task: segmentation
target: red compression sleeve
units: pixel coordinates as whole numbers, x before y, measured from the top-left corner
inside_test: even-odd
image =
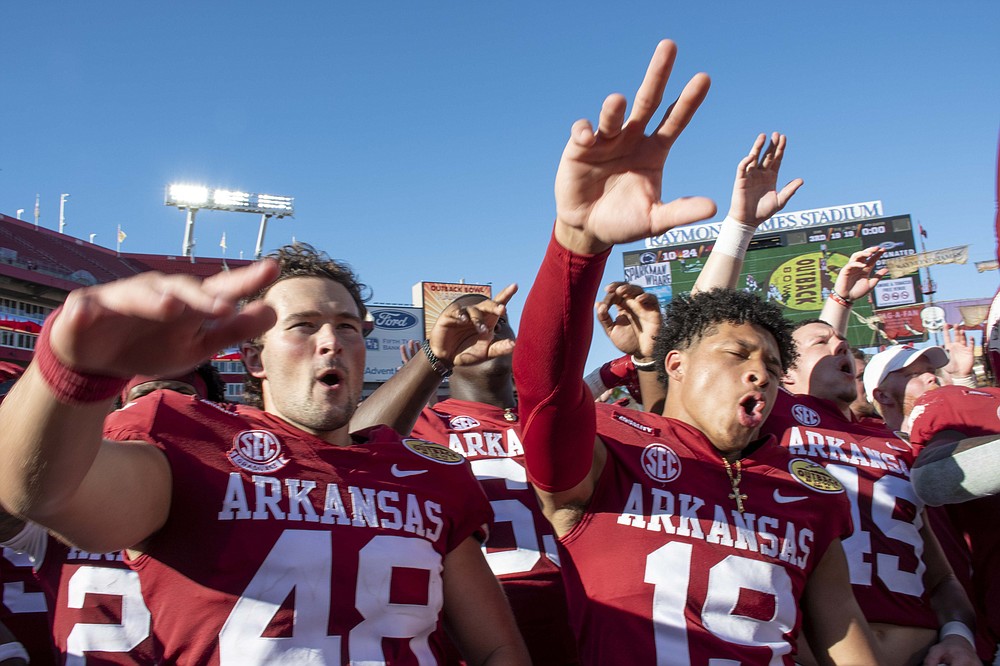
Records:
[[[627,354],[619,358],[614,359],[604,364],[600,370],[601,380],[606,387],[611,388],[623,385],[636,402],[642,403],[641,394],[637,371],[633,362],[631,354]]]
[[[514,356],[514,373],[519,399],[519,411],[523,418],[522,435],[529,478],[539,489],[549,492],[568,490],[582,481],[591,469],[596,428],[593,398],[582,377],[593,333],[593,307],[610,249],[597,255],[577,255],[562,247],[553,236],[523,309]]]

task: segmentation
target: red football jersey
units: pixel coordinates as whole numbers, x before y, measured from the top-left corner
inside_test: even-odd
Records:
[[[577,663],[575,640],[569,625],[564,588],[558,565],[556,541],[552,528],[538,506],[536,496],[527,481],[516,410],[506,410],[481,403],[447,399],[423,410],[412,433],[416,437],[448,446],[468,459],[494,510],[495,520],[490,530],[490,538],[483,548],[487,561],[503,586],[534,663],[555,665]]]
[[[152,637],[151,615],[141,594],[139,574],[131,570],[124,561],[122,553],[93,554],[66,545],[48,535],[36,576],[46,595],[52,614],[52,638],[64,663],[139,664],[158,664]]]
[[[492,519],[490,506],[463,457],[442,446],[407,438],[381,426],[361,433],[353,446],[337,447],[303,432],[275,416],[244,406],[218,405],[165,390],[116,412],[106,422],[106,436],[119,440],[147,439],[163,450],[172,469],[172,503],[166,524],[145,543],[143,555],[128,563],[141,580],[142,595],[151,614],[154,638],[163,661],[187,664],[352,663],[430,664],[438,661],[443,599],[442,576],[444,557],[471,535],[484,536],[484,525]]]
[[[846,498],[842,486],[816,463],[792,456],[769,438],[730,469],[732,481],[719,453],[701,432],[679,421],[605,405],[597,405],[598,432],[608,452],[601,478],[580,522],[560,540],[571,616],[579,638],[581,659],[592,664],[643,664],[656,663],[704,666],[725,663],[793,664],[792,650],[801,622],[799,603],[807,580],[833,540],[851,532]]]
[[[1000,569],[1000,532],[988,517],[1000,515],[1000,496],[995,495],[939,508],[950,518],[951,526],[965,538],[971,559],[971,575],[970,596],[977,607],[979,632],[989,645],[990,655],[980,653],[982,657],[992,660],[1000,643]],[[917,400],[909,416],[910,440],[918,453],[939,431],[952,430],[960,432],[967,438],[1000,434],[1000,389],[992,388],[971,389],[957,386],[946,386],[926,393]]]
[[[805,395],[794,395],[781,389],[775,406],[762,427],[762,433],[774,435],[793,456],[806,457],[823,465],[846,487],[855,531],[843,543],[849,565],[855,596],[868,621],[937,629],[938,621],[929,604],[923,578],[926,566],[922,559],[924,543],[920,530],[923,525],[923,504],[916,495],[910,481],[910,470],[916,455],[910,445],[888,430],[882,422],[873,419],[847,420],[832,402]]]
[[[4,547],[0,563],[0,582],[3,588],[2,601],[0,605],[0,623],[7,627],[28,652],[33,665],[38,664],[47,665],[56,663],[55,651],[50,634],[48,608],[45,596],[34,577],[33,569],[36,561],[28,554]]]

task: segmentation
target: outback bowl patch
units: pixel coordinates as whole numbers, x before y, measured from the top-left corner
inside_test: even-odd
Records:
[[[283,468],[290,460],[283,455],[281,442],[272,432],[264,430],[249,430],[238,433],[233,439],[233,446],[227,454],[228,459],[237,467],[255,473],[271,473]]]
[[[841,483],[826,470],[822,465],[806,459],[793,459],[789,464],[789,473],[799,482],[821,493],[833,494],[844,492],[844,488]]]
[[[461,464],[465,459],[462,455],[446,447],[433,443],[417,439],[408,438],[404,438],[401,443],[408,449],[414,453],[426,459],[439,463],[451,465]]]

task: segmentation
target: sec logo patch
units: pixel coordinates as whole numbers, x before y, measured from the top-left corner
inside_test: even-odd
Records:
[[[789,473],[799,482],[821,493],[832,494],[844,492],[844,486],[820,464],[804,459],[793,459],[789,464]]]
[[[792,416],[801,424],[805,426],[817,426],[820,422],[820,418],[818,413],[814,410],[804,405],[797,404],[792,407],[791,412]]]
[[[456,416],[449,419],[448,425],[450,429],[457,431],[463,431],[472,429],[480,426],[480,422],[471,416]]]
[[[256,473],[272,473],[282,468],[290,461],[283,455],[281,442],[272,432],[264,430],[250,430],[238,433],[233,440],[233,445],[227,455],[230,461],[239,468]]]
[[[646,446],[641,455],[641,463],[644,471],[652,480],[660,482],[670,482],[677,479],[681,473],[681,464],[679,456],[667,445],[660,443],[653,443]]]

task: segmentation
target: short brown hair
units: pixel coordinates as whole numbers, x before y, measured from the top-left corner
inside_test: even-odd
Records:
[[[367,314],[366,302],[370,297],[369,287],[360,281],[349,265],[332,259],[325,252],[317,250],[307,243],[297,242],[282,247],[266,255],[279,263],[280,271],[276,280],[256,294],[243,300],[243,305],[262,299],[273,285],[285,279],[296,277],[317,277],[329,279],[344,286],[350,294],[357,306],[359,316],[364,320]],[[247,372],[245,381],[243,401],[247,404],[259,408],[263,408],[262,385],[261,380]],[[256,345],[263,345],[262,338],[251,341]]]

